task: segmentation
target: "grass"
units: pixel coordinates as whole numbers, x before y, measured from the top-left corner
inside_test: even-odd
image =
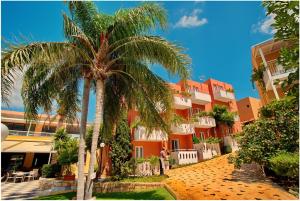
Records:
[[[122,200],[120,199],[127,200],[174,200],[174,197],[164,188],[156,188],[158,189],[141,191],[131,192],[123,192],[103,193],[96,193],[95,195],[97,200]],[[60,194],[56,195],[45,196],[34,198],[37,200],[70,200],[77,195],[74,191],[69,193]]]
[[[167,178],[169,177],[165,175],[162,176],[158,175],[152,175],[154,176],[138,177],[133,177],[125,178],[119,181],[124,182],[160,182],[166,179]]]

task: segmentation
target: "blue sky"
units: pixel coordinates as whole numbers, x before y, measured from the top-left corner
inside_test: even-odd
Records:
[[[271,38],[273,32],[270,26],[274,18],[265,16],[265,11],[260,2],[191,2],[158,2],[167,10],[169,22],[169,27],[167,31],[163,32],[159,30],[154,33],[177,43],[186,48],[186,52],[192,59],[192,79],[198,81],[203,81],[209,78],[212,78],[232,84],[235,90],[236,98],[240,99],[247,96],[258,97],[257,91],[253,89],[250,81],[251,69],[251,46],[255,44]],[[1,11],[2,24],[1,27],[2,31],[1,36],[8,40],[13,40],[16,36],[18,39],[22,35],[32,41],[64,41],[62,26],[62,12],[67,12],[67,5],[63,2],[2,2]],[[121,8],[126,8],[138,6],[140,2],[95,2],[99,10],[106,13],[112,13]],[[22,101],[18,95],[21,83],[19,79],[13,94],[13,100],[11,104],[10,109],[22,111]],[[167,73],[158,66],[154,66],[152,70],[168,81],[177,82],[179,78],[173,77],[169,77]],[[94,116],[95,95],[91,95],[91,99],[88,120],[91,122]],[[2,109],[8,109],[3,104]]]

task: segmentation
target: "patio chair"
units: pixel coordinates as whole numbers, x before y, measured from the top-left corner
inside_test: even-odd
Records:
[[[30,181],[30,179],[34,180],[34,171],[30,171],[29,174],[24,176],[24,181],[27,177],[28,181]]]
[[[15,182],[15,176],[11,173],[13,172],[7,172],[6,177],[5,183],[6,182],[10,179],[14,180]]]
[[[23,172],[19,172],[15,174],[14,177],[14,183],[16,183],[17,179],[20,179],[21,182],[25,181],[24,180],[24,173]]]
[[[32,173],[33,171],[33,179],[35,179],[39,177],[39,172],[38,174],[39,169],[33,169]]]

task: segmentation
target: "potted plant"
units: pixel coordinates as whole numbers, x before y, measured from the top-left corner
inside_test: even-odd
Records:
[[[171,170],[173,166],[174,167],[176,163],[176,160],[174,158],[170,157],[169,160],[169,167]]]
[[[75,180],[75,174],[72,173],[71,169],[71,165],[78,162],[78,143],[76,139],[71,139],[65,131],[65,129],[59,129],[56,134],[54,141],[55,145],[54,147],[57,152],[58,158],[57,157],[58,164],[62,166],[64,173],[63,179],[66,180]]]

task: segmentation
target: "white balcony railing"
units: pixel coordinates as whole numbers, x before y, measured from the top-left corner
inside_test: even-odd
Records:
[[[40,137],[38,136],[45,137],[50,137],[55,135],[55,133],[51,132],[41,132],[29,131],[13,130],[9,130],[9,135],[14,136],[36,136]],[[72,137],[75,138],[79,138],[80,134],[68,134]]]
[[[190,91],[191,96],[192,94],[191,98],[193,103],[204,105],[210,103],[211,101],[211,96],[209,94],[201,92],[194,91]]]
[[[197,163],[198,161],[197,151],[195,150],[182,150],[178,149],[180,150],[175,150],[171,152],[171,157],[175,159],[176,163],[180,165],[185,164]]]
[[[195,119],[197,120],[194,120],[194,127],[199,128],[209,128],[216,127],[216,123],[214,118],[213,117],[205,116],[203,117],[199,117]]]
[[[217,89],[219,90],[214,90],[214,99],[220,101],[225,102],[229,102],[235,99],[234,93],[221,89]]]
[[[145,127],[141,126],[139,126],[135,129],[134,134],[134,140],[141,141],[164,141],[168,139],[167,134],[160,130],[153,130],[150,134],[148,131]]]
[[[276,84],[275,80],[276,81],[281,81],[287,79],[287,78],[291,72],[295,72],[295,70],[293,69],[286,71],[283,67],[282,65],[278,65],[277,62],[277,60],[273,60],[268,62],[267,62],[269,73],[270,71],[271,79],[269,76],[267,71],[264,71],[263,78],[265,85],[266,89],[268,90],[272,90],[272,85],[270,84]]]
[[[171,126],[171,130],[173,134],[191,134],[195,132],[194,127],[194,125],[192,124],[181,124],[177,125],[173,125]]]
[[[174,96],[174,109],[187,109],[192,107],[192,102],[190,98],[184,97]]]

